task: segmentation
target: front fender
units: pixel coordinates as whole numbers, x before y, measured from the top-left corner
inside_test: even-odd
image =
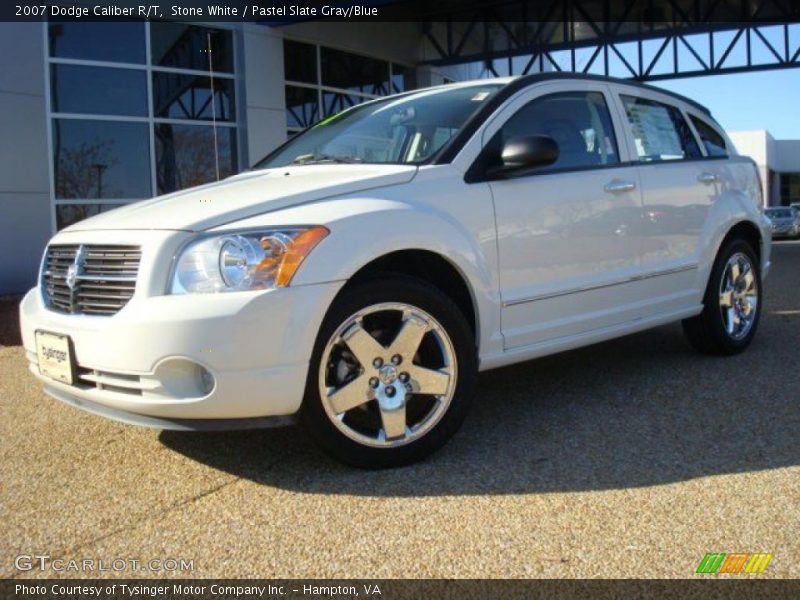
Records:
[[[492,250],[496,247],[493,237],[470,231],[450,214],[429,206],[375,198],[359,198],[330,201],[318,206],[318,210],[330,215],[329,219],[318,212],[313,222],[324,222],[331,232],[307,257],[293,280],[291,285],[302,285],[347,280],[371,262],[390,253],[406,250],[421,250],[436,253],[450,263],[461,275],[471,293],[477,321],[480,349],[491,347],[493,342],[501,344],[499,321],[499,299],[496,275],[490,261],[496,260]]]

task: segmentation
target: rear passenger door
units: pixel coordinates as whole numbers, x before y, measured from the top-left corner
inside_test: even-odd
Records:
[[[712,166],[705,158],[684,113],[675,103],[646,95],[623,92],[619,97],[627,122],[627,132],[633,156],[638,166],[643,201],[641,262],[643,278],[647,281],[646,289],[650,299],[646,316],[665,313],[684,308],[691,302],[694,295],[700,250],[699,246],[711,206],[717,194],[717,177]]]

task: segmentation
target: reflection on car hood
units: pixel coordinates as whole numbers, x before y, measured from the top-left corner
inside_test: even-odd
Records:
[[[284,208],[339,195],[408,182],[416,175],[417,167],[402,165],[335,164],[299,166],[246,172],[221,181],[138,202],[92,217],[69,227],[67,231],[123,229],[166,229],[198,231]]]

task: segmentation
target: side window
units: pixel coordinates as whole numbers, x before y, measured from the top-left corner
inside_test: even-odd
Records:
[[[622,98],[632,130],[639,160],[648,162],[655,161],[677,160],[702,157],[696,141],[687,123],[678,109],[673,106],[642,98],[622,95]]]
[[[559,154],[557,161],[541,170],[567,169],[618,164],[619,160],[616,139],[610,115],[602,93],[596,92],[565,92],[544,96],[533,100],[518,111],[505,123],[489,144],[498,150],[503,143],[514,137],[539,135],[552,137],[558,146]]]
[[[728,156],[728,151],[723,137],[711,126],[701,119],[690,114],[690,118],[702,141],[707,153],[711,157],[724,157]]]

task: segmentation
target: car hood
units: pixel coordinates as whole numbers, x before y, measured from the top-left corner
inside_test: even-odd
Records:
[[[244,172],[221,181],[134,203],[103,213],[70,226],[67,231],[130,229],[150,229],[199,231],[265,213],[305,203],[373,188],[405,183],[414,178],[417,167],[402,165],[361,165],[327,164],[323,165],[310,165]]]

